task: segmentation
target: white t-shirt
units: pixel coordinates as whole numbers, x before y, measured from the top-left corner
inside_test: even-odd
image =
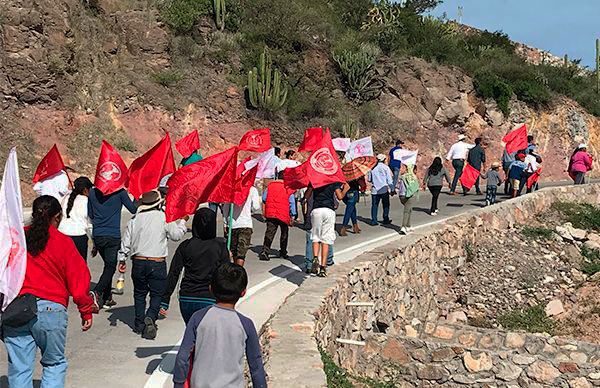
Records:
[[[249,228],[253,228],[252,215],[254,213],[258,213],[261,209],[261,199],[257,189],[255,187],[251,187],[248,197],[242,206],[233,205],[233,212],[232,229]],[[224,206],[224,216],[225,220],[228,220],[230,206]]]
[[[525,171],[531,173],[536,172],[539,167],[539,165],[535,156],[530,154],[526,156],[524,161],[526,165]]]
[[[88,235],[88,237],[92,237],[92,224],[88,217],[87,204],[88,206],[88,198],[83,195],[78,195],[73,202],[73,206],[68,217],[67,216],[67,208],[69,197],[67,194],[63,199],[61,206],[62,206],[63,216],[62,220],[59,226],[59,231],[68,236],[77,236]]]
[[[452,145],[446,157],[447,160],[452,160],[459,159],[466,160],[468,156],[469,150],[475,146],[474,144],[469,144],[463,141],[460,141]]]
[[[36,182],[32,189],[40,196],[45,195],[49,195],[54,197],[60,202],[63,198],[69,191],[69,180],[67,175],[65,171],[61,171],[54,175],[53,175],[42,181]]]

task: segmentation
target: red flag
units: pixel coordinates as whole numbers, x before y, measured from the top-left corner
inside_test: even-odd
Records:
[[[200,143],[199,136],[197,130],[194,130],[180,140],[176,142],[175,147],[176,149],[183,158],[189,157],[192,153],[200,148]]]
[[[540,166],[527,180],[527,189],[530,189],[539,181],[542,169]]]
[[[480,175],[480,171],[468,164],[466,164],[463,170],[462,174],[460,178],[460,182],[463,187],[468,190],[470,190],[479,176]]]
[[[107,142],[103,140],[95,176],[94,184],[103,194],[108,195],[117,191],[127,186],[128,180],[128,169],[118,152]]]
[[[33,179],[34,184],[45,179],[54,175],[65,169],[65,166],[59,151],[55,144],[44,157],[40,162],[35,172]]]
[[[319,127],[320,128],[309,128],[305,130],[303,140],[301,144],[298,149],[298,152],[308,151],[309,152],[316,150],[318,148],[323,137],[323,129]]]
[[[239,149],[242,150],[257,152],[262,152],[266,151],[271,148],[270,132],[270,128],[263,128],[246,132],[240,141],[239,145]]]
[[[527,137],[527,128],[524,123],[522,126],[510,132],[503,137],[502,140],[506,145],[506,150],[509,154],[523,149],[527,148],[528,144]]]
[[[246,171],[241,172],[238,165],[238,172],[240,172],[237,177],[236,189],[233,203],[239,206],[243,205],[248,197],[251,188],[254,184],[258,170],[258,164],[252,168]],[[244,163],[241,163],[242,171]]]
[[[286,188],[293,190],[297,190],[308,186],[310,182],[308,176],[307,171],[307,167],[309,162],[307,161],[294,168],[288,168],[283,170],[284,184]]]
[[[129,169],[129,190],[133,197],[137,199],[143,194],[158,187],[161,179],[165,176],[176,172],[175,163],[169,134],[167,133],[164,138],[151,149],[141,156],[133,161]]]
[[[307,172],[310,182],[315,189],[331,183],[342,182],[346,182],[339,160],[331,140],[331,136],[329,130],[326,130],[316,150],[315,149],[308,159]]]
[[[169,191],[166,198],[166,211],[167,223],[194,213],[199,204],[208,202],[229,203],[233,202],[237,182],[236,173],[238,147],[233,147],[225,151],[211,156],[200,161],[181,168],[173,174],[168,181]]]

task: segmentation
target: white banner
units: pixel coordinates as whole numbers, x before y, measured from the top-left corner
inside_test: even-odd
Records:
[[[17,296],[21,289],[25,276],[27,257],[25,234],[23,227],[23,217],[22,202],[16,149],[12,148],[6,161],[0,192],[0,234],[2,238],[0,242],[0,291],[4,296],[2,307],[3,311],[13,299]]]
[[[349,161],[355,158],[362,156],[374,156],[373,149],[372,140],[370,136],[368,137],[362,138],[355,141],[351,142],[350,146],[346,154],[346,160]]]
[[[280,161],[274,154],[274,148],[272,148],[262,153],[256,158],[249,161],[245,163],[245,169],[248,170],[252,168],[258,164],[257,178],[272,178],[275,176],[277,165]]]
[[[336,151],[340,151],[345,152],[350,148],[351,143],[351,139],[347,138],[334,138],[336,139],[332,139],[332,143]]]
[[[403,149],[398,149],[393,152],[393,157],[395,160],[399,160],[402,164],[411,165],[416,165],[417,162],[418,150],[414,151]]]

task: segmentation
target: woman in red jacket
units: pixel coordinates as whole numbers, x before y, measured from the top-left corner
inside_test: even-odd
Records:
[[[92,299],[89,293],[90,285],[90,274],[86,264],[79,254],[72,239],[57,230],[62,218],[62,210],[58,200],[53,197],[45,195],[37,198],[33,204],[31,225],[25,229],[27,249],[27,266],[24,282],[19,295],[31,294],[37,298],[37,316],[21,327],[8,327],[4,325],[4,340],[8,355],[8,382],[10,387],[31,387],[36,355],[36,345],[41,351],[41,363],[43,367],[41,387],[64,387],[67,367],[65,348],[67,329],[67,306],[70,295],[78,307],[82,320],[82,331],[88,331],[92,325]]]

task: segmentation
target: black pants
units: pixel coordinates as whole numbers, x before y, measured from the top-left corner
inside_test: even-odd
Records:
[[[97,237],[94,237],[94,244],[104,262],[104,266],[103,271],[96,285],[95,290],[99,295],[101,300],[98,301],[101,307],[105,301],[112,299],[112,282],[114,274],[116,270],[118,253],[121,243],[121,239],[116,237],[110,237],[101,236]]]
[[[88,245],[88,240],[89,240],[87,235],[83,235],[79,236],[71,236],[69,237],[73,240],[76,247],[79,253],[86,262],[87,262]]]
[[[520,184],[518,190],[518,195],[521,195],[524,188],[526,188],[528,179],[533,173],[523,171],[520,178]],[[532,191],[530,189],[526,189],[527,194],[528,193]]]
[[[284,222],[280,220],[272,218],[266,218],[266,230],[263,244],[263,248],[262,252],[268,254],[278,228],[282,229],[281,230],[280,239],[280,256],[287,255],[288,236],[289,230],[289,226]]]
[[[167,282],[167,268],[166,261],[159,262],[147,260],[132,259],[132,270],[131,274],[134,290],[134,301],[135,319],[134,324],[136,330],[143,330],[144,326],[144,319],[147,317],[151,318],[154,323],[157,319],[163,294],[166,288]],[[146,299],[149,293],[150,297],[150,303],[146,311]]]
[[[432,213],[438,210],[438,200],[440,193],[442,189],[442,186],[428,186],[428,188],[432,195],[432,199],[431,204],[430,213]]]
[[[574,184],[577,185],[584,184],[585,182],[585,173],[583,172],[575,172],[574,174],[575,176],[574,180]]]

